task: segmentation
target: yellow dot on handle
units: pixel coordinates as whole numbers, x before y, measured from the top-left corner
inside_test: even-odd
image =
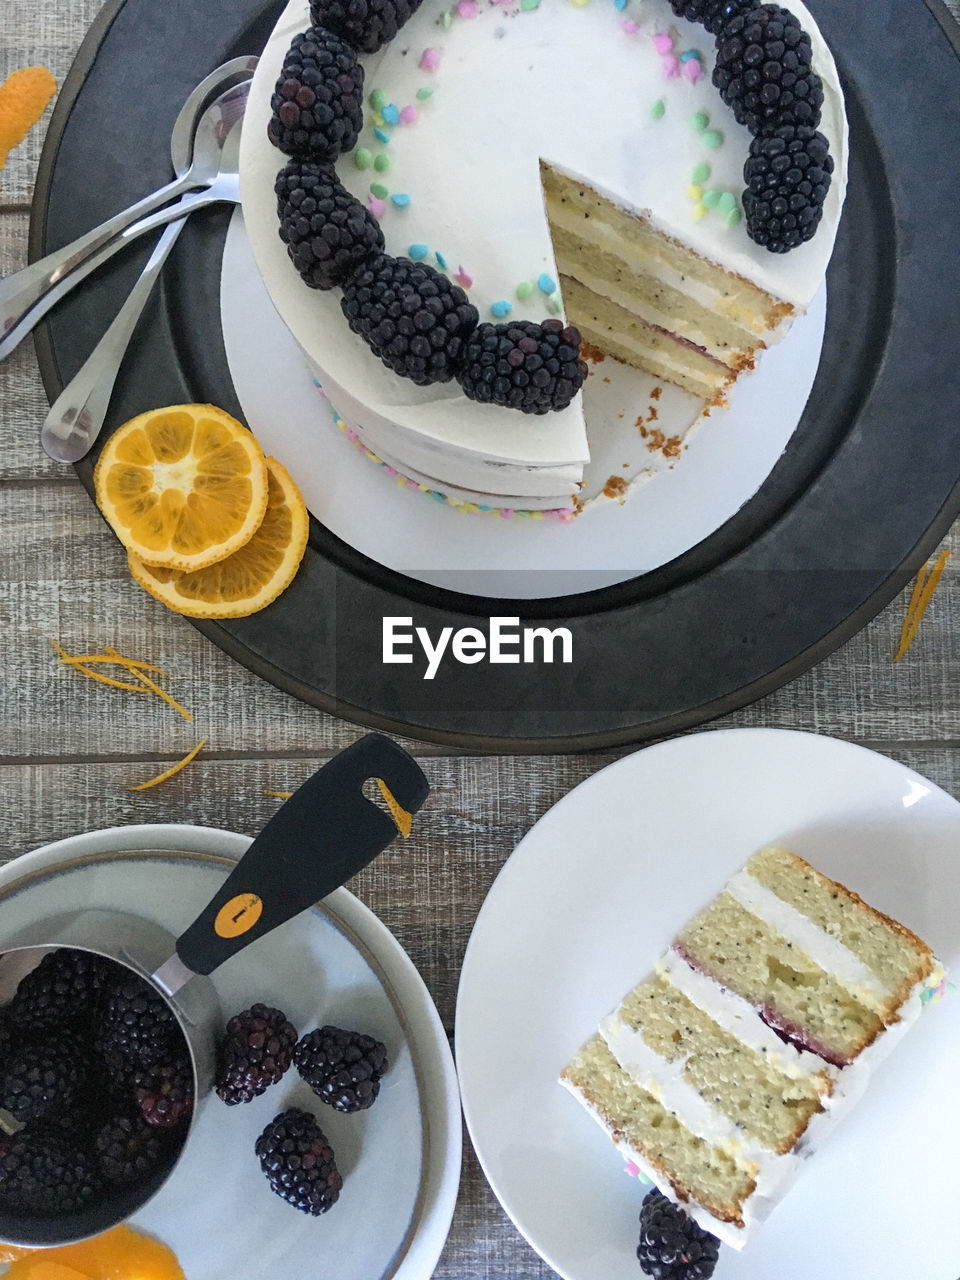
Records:
[[[227,939],[241,936],[252,928],[260,919],[263,909],[263,901],[254,893],[245,893],[236,896],[228,901],[219,911],[215,919],[214,930],[219,937]]]

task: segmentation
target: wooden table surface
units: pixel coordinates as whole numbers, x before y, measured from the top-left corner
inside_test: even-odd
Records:
[[[0,789],[5,814],[0,862],[72,833],[115,825],[183,821],[254,834],[278,805],[264,789],[288,790],[361,732],[356,727],[300,703],[235,665],[188,624],[142,593],[127,574],[124,557],[71,470],[49,461],[39,449],[38,431],[47,407],[29,340],[0,366]],[[410,742],[434,787],[428,815],[408,847],[391,849],[350,885],[393,931],[421,971],[451,1034],[459,966],[473,922],[491,883],[520,837],[560,796],[626,751],[551,757],[491,758]],[[953,555],[908,657],[893,665],[907,598],[900,596],[853,640],[798,680],[754,705],[715,723],[715,727],[760,726],[807,730],[848,739],[900,760],[960,798],[960,555]],[[537,1280],[553,1275],[515,1231],[483,1179],[467,1139],[459,1204],[436,1277]],[[100,0],[4,0],[0,8],[0,80],[19,66],[43,62],[62,83]],[[110,645],[166,669],[168,690],[194,712],[192,726],[158,700],[105,688],[56,665],[51,637],[73,654]],[[10,158],[0,178],[0,276],[24,266],[31,194],[43,135],[42,123]],[[126,789],[177,760],[204,735],[209,741],[199,760],[164,786],[136,794]],[[960,524],[944,544],[960,551]]]

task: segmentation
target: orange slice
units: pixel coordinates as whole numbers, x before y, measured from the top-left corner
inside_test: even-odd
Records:
[[[263,452],[253,435],[238,421],[213,405],[180,405],[146,412],[126,423],[109,438],[98,460],[94,476],[98,506],[124,546],[147,564],[185,571],[202,569],[233,554],[253,536],[263,517],[267,500],[267,474]]]
[[[203,569],[182,573],[148,565],[136,555],[128,551],[128,562],[134,578],[150,594],[176,612],[196,618],[233,618],[247,616],[266,607],[292,582],[305,552],[309,525],[307,512],[301,494],[284,467],[273,458],[267,458],[268,493],[266,510],[259,528],[246,544],[227,558]]]

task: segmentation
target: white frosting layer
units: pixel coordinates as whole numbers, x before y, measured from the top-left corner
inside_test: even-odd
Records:
[[[492,320],[489,305],[500,298],[512,302],[511,318],[543,319],[546,299],[537,289],[525,303],[514,296],[518,282],[557,275],[539,180],[539,158],[580,177],[619,205],[647,213],[659,228],[802,310],[816,292],[831,253],[845,188],[847,140],[842,98],[833,61],[806,7],[791,4],[814,41],[814,61],[826,89],[823,123],[837,166],[820,229],[814,240],[787,255],[773,255],[748,240],[743,224],[730,228],[716,212],[695,223],[687,189],[695,163],[711,165],[710,187],[740,192],[749,134],[736,123],[710,82],[714,41],[702,28],[676,19],[665,0],[633,0],[623,13],[602,0],[580,7],[563,0],[545,0],[534,13],[481,0],[476,20],[455,17],[448,32],[437,25],[450,0],[426,0],[398,37],[377,54],[365,57],[366,93],[379,86],[398,107],[416,105],[420,119],[391,129],[389,145],[383,147],[366,127],[360,142],[390,157],[389,172],[360,171],[347,156],[337,163],[341,180],[363,199],[372,179],[411,197],[408,208],[387,207],[383,222],[387,251],[400,255],[417,242],[445,255],[451,275],[462,265],[477,281],[469,294],[485,320]],[[449,482],[465,484],[456,464],[490,458],[519,469],[562,466],[580,471],[589,454],[580,398],[565,411],[535,417],[466,400],[454,382],[422,389],[388,371],[344,322],[336,290],[324,294],[304,287],[278,238],[273,180],[284,159],[265,139],[270,95],[290,39],[309,23],[307,0],[292,0],[264,51],[246,115],[241,158],[241,185],[246,226],[256,260],[275,304],[337,408],[351,425],[380,439],[392,432],[392,454],[402,459],[413,439],[446,455]],[[677,51],[694,48],[702,52],[707,74],[694,86],[682,78],[666,79],[651,36],[668,28],[678,32]],[[718,150],[707,149],[692,128],[691,117],[702,109],[725,138]],[[441,51],[436,74],[419,69],[420,56],[427,46]],[[649,108],[660,97],[667,107],[662,120],[652,120]],[[619,25],[624,16],[637,21],[638,31],[628,36]],[[417,101],[416,91],[425,85],[436,88],[428,102]]]
[[[886,1006],[891,992],[856,954],[762,884],[744,869],[727,882],[725,890],[750,912],[765,922],[790,943],[802,951],[824,971],[834,977],[866,1007],[878,1012]]]

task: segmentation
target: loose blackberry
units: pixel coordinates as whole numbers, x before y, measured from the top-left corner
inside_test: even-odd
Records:
[[[581,387],[587,375],[587,366],[580,358],[581,334],[572,326],[564,327],[560,320],[549,319],[539,324],[523,320],[502,324],[482,323],[467,341],[463,366],[457,378],[466,395],[473,400],[515,408],[527,414],[542,414],[567,407]]]
[[[324,1213],[338,1200],[342,1184],[342,1178],[336,1166],[334,1153],[315,1118],[307,1112],[293,1108],[278,1115],[267,1125],[258,1139],[254,1148],[273,1192],[301,1211],[316,1216]]]
[[[811,40],[793,14],[776,4],[762,4],[729,18],[717,37],[717,56],[712,79],[723,100],[733,111],[737,120],[756,135],[789,124],[815,127],[819,124],[823,102],[823,83],[812,67]]]
[[[71,949],[60,949],[44,956],[38,965],[22,979],[8,1008],[9,1014],[20,1027],[28,1031],[43,1031],[62,1028],[93,1016],[103,986],[112,967],[109,961],[88,952]]]
[[[394,38],[399,30],[419,8],[421,0],[311,0],[310,8],[312,24],[328,28],[340,35],[359,51],[369,53],[375,52]]]
[[[709,33],[716,35],[731,18],[742,12],[755,6],[757,0],[670,0],[671,7],[677,16],[703,25]]]
[[[0,1079],[0,1107],[7,1109],[20,1123],[27,1124],[55,1112],[70,1111],[79,1091],[86,1080],[88,1068],[85,1052],[80,1043],[70,1032],[51,1035],[22,1046],[12,1054]]]
[[[219,1097],[229,1105],[248,1102],[279,1081],[290,1067],[298,1033],[282,1011],[258,1003],[230,1019],[220,1046],[216,1091]]]
[[[329,289],[344,283],[374,254],[384,249],[384,238],[379,223],[363,205],[343,187],[331,165],[319,165],[312,161],[293,157],[278,175],[275,186],[278,201],[279,233],[291,260],[305,282],[313,288]]]
[[[422,385],[449,381],[455,374],[463,355],[465,341],[478,325],[478,313],[461,288],[428,265],[379,253],[344,285],[341,306],[352,330],[360,334],[389,369]]]
[[[5,1208],[48,1216],[77,1212],[85,1207],[96,1197],[102,1186],[95,1166],[83,1150],[77,1147],[67,1135],[40,1125],[23,1130],[13,1137],[6,1138],[0,1150],[0,1202]]]
[[[318,161],[333,161],[340,154],[353,148],[363,124],[362,106],[364,73],[353,48],[338,35],[321,27],[312,27],[294,37],[270,102],[273,114],[268,126],[268,138],[280,151]]]
[[[381,1078],[388,1066],[385,1045],[368,1035],[326,1025],[304,1036],[296,1047],[294,1062],[299,1073],[321,1100],[340,1112],[349,1113],[370,1108],[378,1096]]]
[[[125,970],[106,995],[100,1022],[98,1048],[105,1057],[116,1055],[132,1067],[149,1067],[173,1056],[175,1049],[182,1046],[182,1036],[170,1007],[160,994],[147,982],[134,973]]]
[[[149,1125],[140,1115],[115,1117],[102,1127],[96,1135],[94,1147],[99,1167],[105,1180],[112,1185],[126,1184],[135,1185],[147,1177],[157,1169],[168,1149],[165,1132]]]
[[[139,1070],[134,1075],[133,1096],[140,1113],[149,1125],[160,1128],[173,1128],[188,1120],[194,1108],[194,1079],[192,1066],[188,1057],[184,1055],[171,1063]]]
[[[644,1198],[640,1214],[640,1236],[637,1253],[642,1272],[656,1280],[710,1280],[719,1257],[719,1241],[688,1217],[685,1212],[654,1188]]]
[[[784,253],[811,239],[819,226],[834,167],[827,139],[809,126],[783,126],[771,135],[752,139],[744,170],[745,190],[742,197],[748,235],[758,244],[775,253]]]

